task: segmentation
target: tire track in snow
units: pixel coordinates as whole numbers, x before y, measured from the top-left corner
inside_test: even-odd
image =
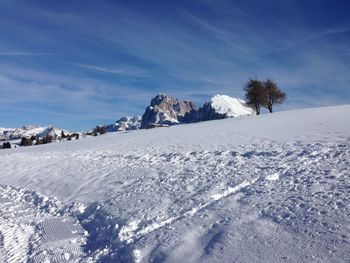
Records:
[[[197,212],[227,197],[232,195],[249,186],[255,183],[258,178],[249,181],[246,180],[236,186],[227,188],[225,191],[212,195],[210,200],[203,204],[199,204],[191,209],[187,211],[182,214],[175,216],[159,222],[155,222],[150,224],[143,228],[138,231],[138,225],[141,221],[131,221],[128,225],[123,227],[120,231],[118,236],[121,241],[125,241],[129,244],[157,230],[173,223],[181,219],[186,218],[190,218],[194,216]]]

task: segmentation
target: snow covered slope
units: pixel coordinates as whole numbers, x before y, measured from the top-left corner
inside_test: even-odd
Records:
[[[82,140],[0,151],[0,261],[15,261],[22,258],[37,262],[48,260],[57,262],[169,262],[350,262],[350,121],[350,105],[300,110],[174,126],[166,129],[140,130],[123,133],[114,133]]]

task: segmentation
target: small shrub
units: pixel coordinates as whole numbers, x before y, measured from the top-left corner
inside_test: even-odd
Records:
[[[30,138],[22,137],[21,140],[20,146],[32,146],[33,142]]]
[[[11,146],[10,142],[4,142],[2,146],[3,149],[7,149],[11,148]]]
[[[45,137],[45,143],[52,143],[53,139],[53,136],[49,134]]]

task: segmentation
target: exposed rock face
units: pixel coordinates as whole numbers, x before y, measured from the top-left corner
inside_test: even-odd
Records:
[[[254,111],[249,107],[245,106],[244,101],[239,99],[224,95],[215,95],[210,101],[205,103],[198,111],[193,111],[187,114],[184,118],[185,122],[195,122],[227,118],[232,117],[236,117],[254,115]]]
[[[186,100],[179,100],[175,98],[168,96],[164,94],[159,94],[151,100],[151,104],[146,108],[145,112],[142,117],[141,128],[148,128],[150,124],[172,125],[184,122],[185,115],[197,110],[196,106],[193,102]]]
[[[131,130],[136,130],[140,128],[141,124],[141,118],[142,117],[138,116],[133,117],[125,116],[116,121],[114,124],[106,125],[104,126],[106,130],[106,132],[124,131]]]

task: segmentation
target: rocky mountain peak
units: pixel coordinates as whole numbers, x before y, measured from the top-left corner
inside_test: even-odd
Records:
[[[168,96],[164,94],[159,94],[151,100],[150,106],[147,107],[145,112],[142,118],[141,128],[147,128],[151,124],[157,124],[164,125],[162,124],[172,125],[180,123],[186,114],[197,109],[196,105],[192,102],[187,100],[180,100],[173,97]]]

